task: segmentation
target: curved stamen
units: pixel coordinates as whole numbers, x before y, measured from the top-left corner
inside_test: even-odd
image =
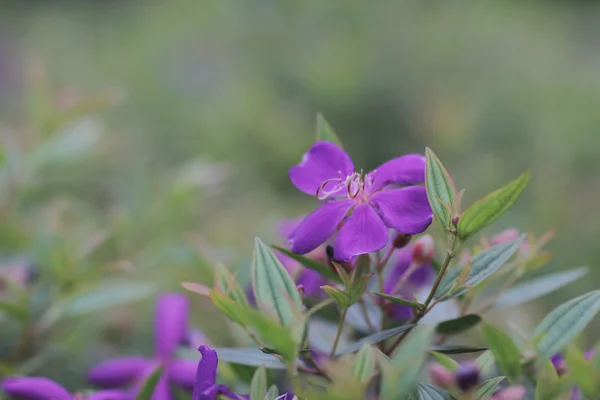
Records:
[[[319,200],[323,200],[327,198],[331,195],[339,191],[344,185],[341,178],[337,177],[339,178],[331,178],[326,180],[317,190],[316,195],[318,199]],[[331,189],[329,190],[325,190],[325,186],[332,182],[340,182]]]
[[[356,173],[352,175],[347,177],[346,181],[348,197],[352,199],[356,198],[361,192],[364,186],[364,183],[360,175]]]

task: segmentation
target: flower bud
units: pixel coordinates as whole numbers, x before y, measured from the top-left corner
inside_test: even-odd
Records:
[[[304,285],[300,284],[301,285],[297,285],[297,290],[301,298],[303,298],[305,293],[305,289]]]
[[[524,400],[526,393],[526,389],[522,386],[511,386],[494,394],[491,399],[494,400]]]
[[[513,228],[509,228],[492,237],[490,240],[490,242],[492,246],[508,242],[514,240],[518,238],[520,234],[518,230]]]
[[[445,389],[451,388],[455,382],[455,378],[451,371],[447,369],[440,364],[434,363],[429,366],[429,375],[431,380],[435,385]]]
[[[335,261],[334,258],[334,250],[333,246],[329,245],[327,245],[325,249],[326,254],[328,262]]]
[[[411,235],[400,233],[394,238],[393,243],[394,248],[399,249],[404,247],[409,243],[411,239]]]
[[[464,392],[468,392],[478,386],[480,379],[480,371],[478,365],[474,363],[471,362],[460,365],[455,372],[455,377],[456,383],[459,389]]]
[[[416,241],[413,247],[413,251],[412,255],[413,261],[419,265],[427,264],[431,261],[435,254],[435,247],[433,238],[429,235],[423,235]]]
[[[456,215],[454,216],[453,216],[451,221],[453,226],[456,228],[458,227],[458,224],[460,220],[460,215]]]

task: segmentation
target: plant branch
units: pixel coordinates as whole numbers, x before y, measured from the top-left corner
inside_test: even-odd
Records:
[[[333,345],[330,356],[330,358],[333,358],[337,349],[338,343],[342,333],[346,315],[347,309],[348,308],[343,308],[341,312],[340,319],[338,326],[337,332]]]

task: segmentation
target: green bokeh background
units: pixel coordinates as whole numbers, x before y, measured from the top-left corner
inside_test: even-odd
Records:
[[[181,280],[209,282],[210,266],[198,256],[198,237],[210,244],[211,254],[202,256],[244,269],[255,235],[274,240],[276,220],[309,212],[315,203],[292,187],[286,174],[314,138],[315,113],[322,112],[338,134],[357,165],[368,170],[393,157],[431,147],[451,172],[458,186],[466,188],[467,204],[530,168],[534,177],[522,198],[488,233],[512,226],[539,235],[553,227],[558,233],[548,248],[556,254],[547,272],[590,264],[591,275],[529,306],[510,311],[517,321],[524,310],[534,315],[523,323],[526,331],[547,310],[570,297],[598,287],[597,242],[600,231],[600,73],[599,8],[591,3],[514,2],[310,1],[168,1],[28,2],[4,6],[0,16],[0,119],[20,132],[41,136],[39,94],[45,91],[36,77],[44,67],[57,96],[72,91],[84,96],[115,88],[121,101],[98,114],[104,131],[93,157],[86,157],[72,166],[40,175],[41,187],[12,203],[30,215],[45,215],[58,204],[66,209],[64,224],[51,237],[60,237],[67,248],[105,229],[118,231],[95,263],[105,263],[124,258],[134,262],[125,279],[157,282],[161,290],[177,290]],[[66,351],[37,370],[76,385],[87,364],[112,354],[150,352],[152,338],[150,301],[76,320],[55,335],[55,342],[66,344]],[[194,192],[167,191],[180,168],[197,159],[219,165],[206,176],[227,172],[226,180]],[[27,238],[16,242],[12,236],[0,242],[3,253],[34,253],[43,269],[46,264],[39,233],[48,230],[48,219],[36,218],[35,223],[22,225]],[[208,302],[194,298],[193,322],[219,345],[234,343]]]

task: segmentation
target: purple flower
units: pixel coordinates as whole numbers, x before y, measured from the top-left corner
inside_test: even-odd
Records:
[[[351,159],[340,147],[328,142],[316,142],[304,155],[301,163],[291,168],[289,174],[292,183],[300,190],[311,195],[316,195],[319,200],[331,199],[305,218],[289,237],[289,241],[295,253],[304,254],[313,250],[323,243],[339,229],[334,248],[334,257],[338,260],[347,260],[357,255],[379,251],[386,246],[389,239],[389,228],[408,234],[417,234],[423,232],[432,222],[432,212],[428,202],[425,189],[420,186],[394,188],[389,185],[417,185],[424,181],[425,158],[417,154],[407,155],[388,161],[375,170],[365,175],[355,172]]]
[[[432,281],[435,275],[433,267],[429,264],[418,265],[415,261],[413,256],[414,252],[414,242],[396,251],[396,260],[388,274],[385,281],[385,293],[403,298],[407,300],[413,300],[413,295]],[[393,303],[389,303],[386,309],[389,315],[393,318],[399,320],[404,320],[409,319],[414,315],[410,307]]]
[[[80,399],[80,396],[75,396],[70,393],[61,385],[49,379],[42,377],[11,377],[6,379],[2,383],[2,390],[13,398],[25,400],[71,400]],[[102,390],[88,395],[84,400],[130,400],[134,399],[134,394],[116,390]]]
[[[139,388],[146,378],[161,365],[165,368],[163,374],[157,385],[152,400],[172,400],[169,385],[174,384],[186,390],[192,391],[195,382],[196,362],[192,360],[178,360],[171,357],[180,344],[186,343],[189,339],[187,320],[189,304],[186,296],[176,293],[162,294],[158,300],[155,321],[155,354],[153,359],[137,356],[129,356],[110,359],[100,363],[93,367],[88,375],[88,380],[95,385],[105,388],[113,388],[133,385]]]
[[[195,383],[193,389],[192,400],[216,400],[218,396],[229,399],[236,400],[249,399],[250,396],[233,393],[227,386],[216,383],[216,379],[218,363],[218,357],[216,351],[207,346],[200,346],[198,349],[202,356],[201,360],[198,363],[196,371]]]
[[[480,372],[479,368],[477,364],[473,362],[467,362],[459,366],[455,372],[455,380],[458,387],[462,392],[467,392],[475,388],[479,384],[480,380]]]

